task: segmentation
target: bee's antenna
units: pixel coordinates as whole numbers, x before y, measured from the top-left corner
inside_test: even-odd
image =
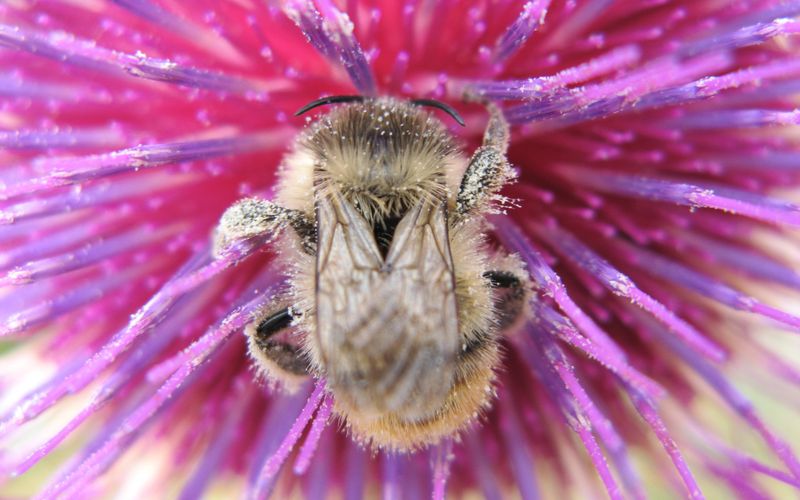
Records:
[[[445,112],[451,116],[460,126],[465,126],[465,123],[463,119],[457,111],[448,105],[442,102],[432,99],[416,99],[411,101],[412,104],[416,105],[433,107],[441,110]]]
[[[361,102],[365,99],[364,96],[356,95],[341,95],[337,96],[327,96],[314,101],[304,106],[295,112],[294,116],[299,116],[317,107],[329,104],[353,102]]]

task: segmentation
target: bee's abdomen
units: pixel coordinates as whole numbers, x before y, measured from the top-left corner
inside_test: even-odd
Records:
[[[470,425],[489,405],[493,397],[492,383],[495,377],[493,369],[499,358],[498,348],[494,340],[488,339],[485,343],[475,346],[458,365],[452,383],[443,401],[429,401],[430,409],[434,412],[429,418],[413,418],[406,412],[394,413],[390,412],[377,415],[366,414],[361,407],[352,406],[349,400],[336,397],[336,411],[345,417],[350,431],[356,439],[378,448],[399,451],[411,451],[437,443],[443,438],[452,437]]]

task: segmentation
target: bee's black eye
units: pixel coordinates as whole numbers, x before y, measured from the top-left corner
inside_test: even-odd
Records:
[[[304,106],[297,111],[293,116],[299,116],[317,107],[324,105],[338,103],[361,102],[365,99],[364,96],[354,95],[340,95],[338,96],[330,96],[321,98],[310,103]]]
[[[448,105],[442,102],[432,99],[416,99],[411,101],[412,104],[422,106],[427,106],[436,108],[441,110],[445,112],[451,116],[460,126],[465,126],[465,123],[463,119],[457,111]]]

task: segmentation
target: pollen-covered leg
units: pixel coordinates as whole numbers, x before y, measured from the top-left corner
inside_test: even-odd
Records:
[[[314,224],[303,212],[282,207],[268,200],[257,198],[246,198],[237,202],[226,210],[222,216],[214,232],[213,247],[213,256],[218,257],[235,242],[259,236],[271,235],[276,236],[287,226],[291,227],[300,239],[302,248],[309,253],[313,253],[315,247]]]
[[[290,326],[294,318],[292,307],[286,307],[271,313],[262,319],[247,326],[245,332],[248,338],[248,346],[250,354],[258,363],[260,369],[267,378],[281,381],[291,389],[300,381],[308,375],[310,364],[306,355],[300,346],[276,339],[274,337]]]
[[[509,140],[509,127],[499,108],[492,103],[486,102],[490,117],[484,136],[482,146],[477,149],[471,158],[462,178],[456,202],[456,212],[461,217],[465,217],[474,212],[486,208],[492,200],[496,199],[496,193],[508,182],[514,179],[516,175],[509,165],[506,156]]]

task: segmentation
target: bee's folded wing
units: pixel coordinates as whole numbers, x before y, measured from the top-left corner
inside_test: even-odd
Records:
[[[329,382],[338,396],[363,411],[376,413],[395,412],[407,419],[429,418],[443,403],[452,385],[458,351],[460,347],[452,257],[450,253],[445,206],[423,202],[409,211],[399,223],[385,259],[381,255],[371,227],[351,205],[339,195],[317,202],[319,246],[317,265],[317,335]]]

